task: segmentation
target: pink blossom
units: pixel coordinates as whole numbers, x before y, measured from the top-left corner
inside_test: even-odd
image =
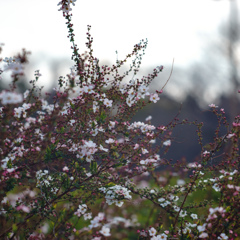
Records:
[[[18,211],[22,210],[24,212],[29,213],[30,212],[30,208],[24,205],[21,205],[17,207],[16,210]]]

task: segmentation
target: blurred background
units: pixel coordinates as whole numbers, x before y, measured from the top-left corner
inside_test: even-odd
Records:
[[[235,115],[239,113],[239,99],[238,95],[239,83],[240,32],[239,1],[235,0],[173,0],[169,1],[159,0],[123,0],[119,1],[105,0],[78,0],[73,8],[73,20],[77,43],[81,54],[85,51],[87,24],[92,26],[91,33],[94,39],[93,46],[95,57],[100,58],[100,64],[114,64],[116,60],[116,49],[118,53],[118,59],[123,59],[141,39],[148,38],[148,47],[142,62],[142,67],[139,75],[147,75],[155,66],[164,65],[164,70],[154,82],[151,88],[160,90],[168,78],[171,71],[171,66],[174,58],[173,74],[161,97],[161,101],[151,105],[136,116],[137,120],[143,120],[149,115],[153,115],[153,124],[168,124],[181,107],[181,117],[205,122],[206,142],[211,141],[214,133],[215,118],[209,111],[209,104],[214,103],[225,110],[229,120],[233,121]],[[56,84],[59,76],[64,76],[72,65],[70,44],[67,35],[67,30],[64,19],[59,11],[58,0],[7,0],[1,0],[0,5],[0,27],[1,31],[0,42],[5,44],[3,47],[2,58],[13,56],[23,48],[31,51],[30,62],[26,68],[25,82],[34,78],[34,70],[40,70],[41,76],[39,83],[46,91],[50,91]],[[197,144],[197,138],[192,140],[195,129],[186,130],[182,128],[180,132],[175,132],[174,153],[170,153],[170,158],[178,159],[184,155],[190,163],[199,155],[200,148]],[[4,72],[2,76],[1,85],[6,84],[9,76]]]

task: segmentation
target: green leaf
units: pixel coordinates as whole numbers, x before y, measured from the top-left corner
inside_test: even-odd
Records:
[[[101,112],[100,117],[100,123],[104,123],[107,116],[105,112],[103,112],[105,111]]]
[[[12,227],[13,232],[16,232],[18,230],[18,226],[15,224],[13,224]]]
[[[106,188],[111,187],[112,187],[116,185],[115,183],[111,182],[109,183],[104,187],[108,187]]]
[[[97,172],[97,162],[93,161],[92,161],[90,165],[91,174],[92,172],[93,174]]]
[[[11,160],[8,160],[7,165],[8,168],[12,168],[12,164]]]

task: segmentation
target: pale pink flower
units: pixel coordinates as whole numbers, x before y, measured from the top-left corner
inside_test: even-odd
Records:
[[[14,104],[21,103],[23,100],[22,94],[20,94],[13,92],[5,91],[5,90],[0,93],[0,98],[2,102],[3,105],[10,104]]]
[[[150,101],[154,102],[155,103],[160,99],[156,93],[155,94],[151,94],[150,97]]]
[[[109,143],[114,143],[115,142],[114,139],[110,138],[104,142],[107,142],[105,143],[111,144]]]
[[[144,154],[148,153],[148,150],[143,148],[142,149],[142,154]]]
[[[134,149],[135,149],[139,148],[139,144],[135,144]]]
[[[30,212],[30,208],[24,205],[21,205],[17,207],[16,210],[18,211],[22,210],[24,212],[29,213]]]
[[[197,226],[198,231],[201,232],[205,231],[206,227],[206,223],[204,224],[201,226],[202,225]]]
[[[209,105],[209,107],[214,108],[218,108],[218,106],[216,106],[216,105],[212,103],[212,104]]]
[[[69,170],[69,169],[66,165],[64,168],[63,166],[63,171],[64,171],[68,172]]]
[[[217,238],[220,240],[227,240],[228,238],[228,237],[225,233],[221,233],[219,237]]]
[[[208,236],[208,234],[204,232],[200,234],[199,237],[200,238],[207,238]]]
[[[235,137],[235,133],[231,134],[228,134],[226,137],[229,139],[233,137],[234,135]]]

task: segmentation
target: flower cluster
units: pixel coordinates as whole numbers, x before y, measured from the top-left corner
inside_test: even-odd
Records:
[[[152,237],[149,239],[154,240],[159,240],[164,239],[162,240],[167,240],[167,238],[168,236],[164,233],[157,235],[156,234],[157,232],[155,228],[151,227],[149,230],[149,235]]]
[[[23,99],[22,94],[21,94],[14,92],[7,91],[3,90],[0,94],[1,103],[4,105],[11,104],[15,104],[22,103]]]
[[[52,186],[55,184],[53,184],[54,178],[52,178],[49,174],[48,170],[43,170],[45,171],[40,170],[36,172],[36,176],[37,182],[36,187],[40,188],[42,191],[42,188],[46,188],[51,189],[49,190],[53,193],[56,193],[58,190],[58,188]]]
[[[106,201],[107,202],[109,206],[110,205],[114,203],[119,207],[121,207],[122,206],[124,202],[118,200],[126,199],[130,199],[133,197],[129,194],[131,191],[124,187],[117,185],[110,187],[102,187],[98,189],[107,195],[105,195]]]
[[[74,7],[75,5],[76,0],[63,0],[59,2],[58,5],[59,6],[60,6],[59,12],[60,11],[64,11],[62,12],[67,14],[72,10],[71,5],[71,3]]]
[[[92,218],[92,214],[91,212],[87,213],[86,214],[87,210],[87,206],[86,204],[82,204],[81,206],[80,204],[77,210],[74,214],[74,215],[78,215],[76,216],[81,217],[83,214],[83,216],[85,220],[90,219]]]

